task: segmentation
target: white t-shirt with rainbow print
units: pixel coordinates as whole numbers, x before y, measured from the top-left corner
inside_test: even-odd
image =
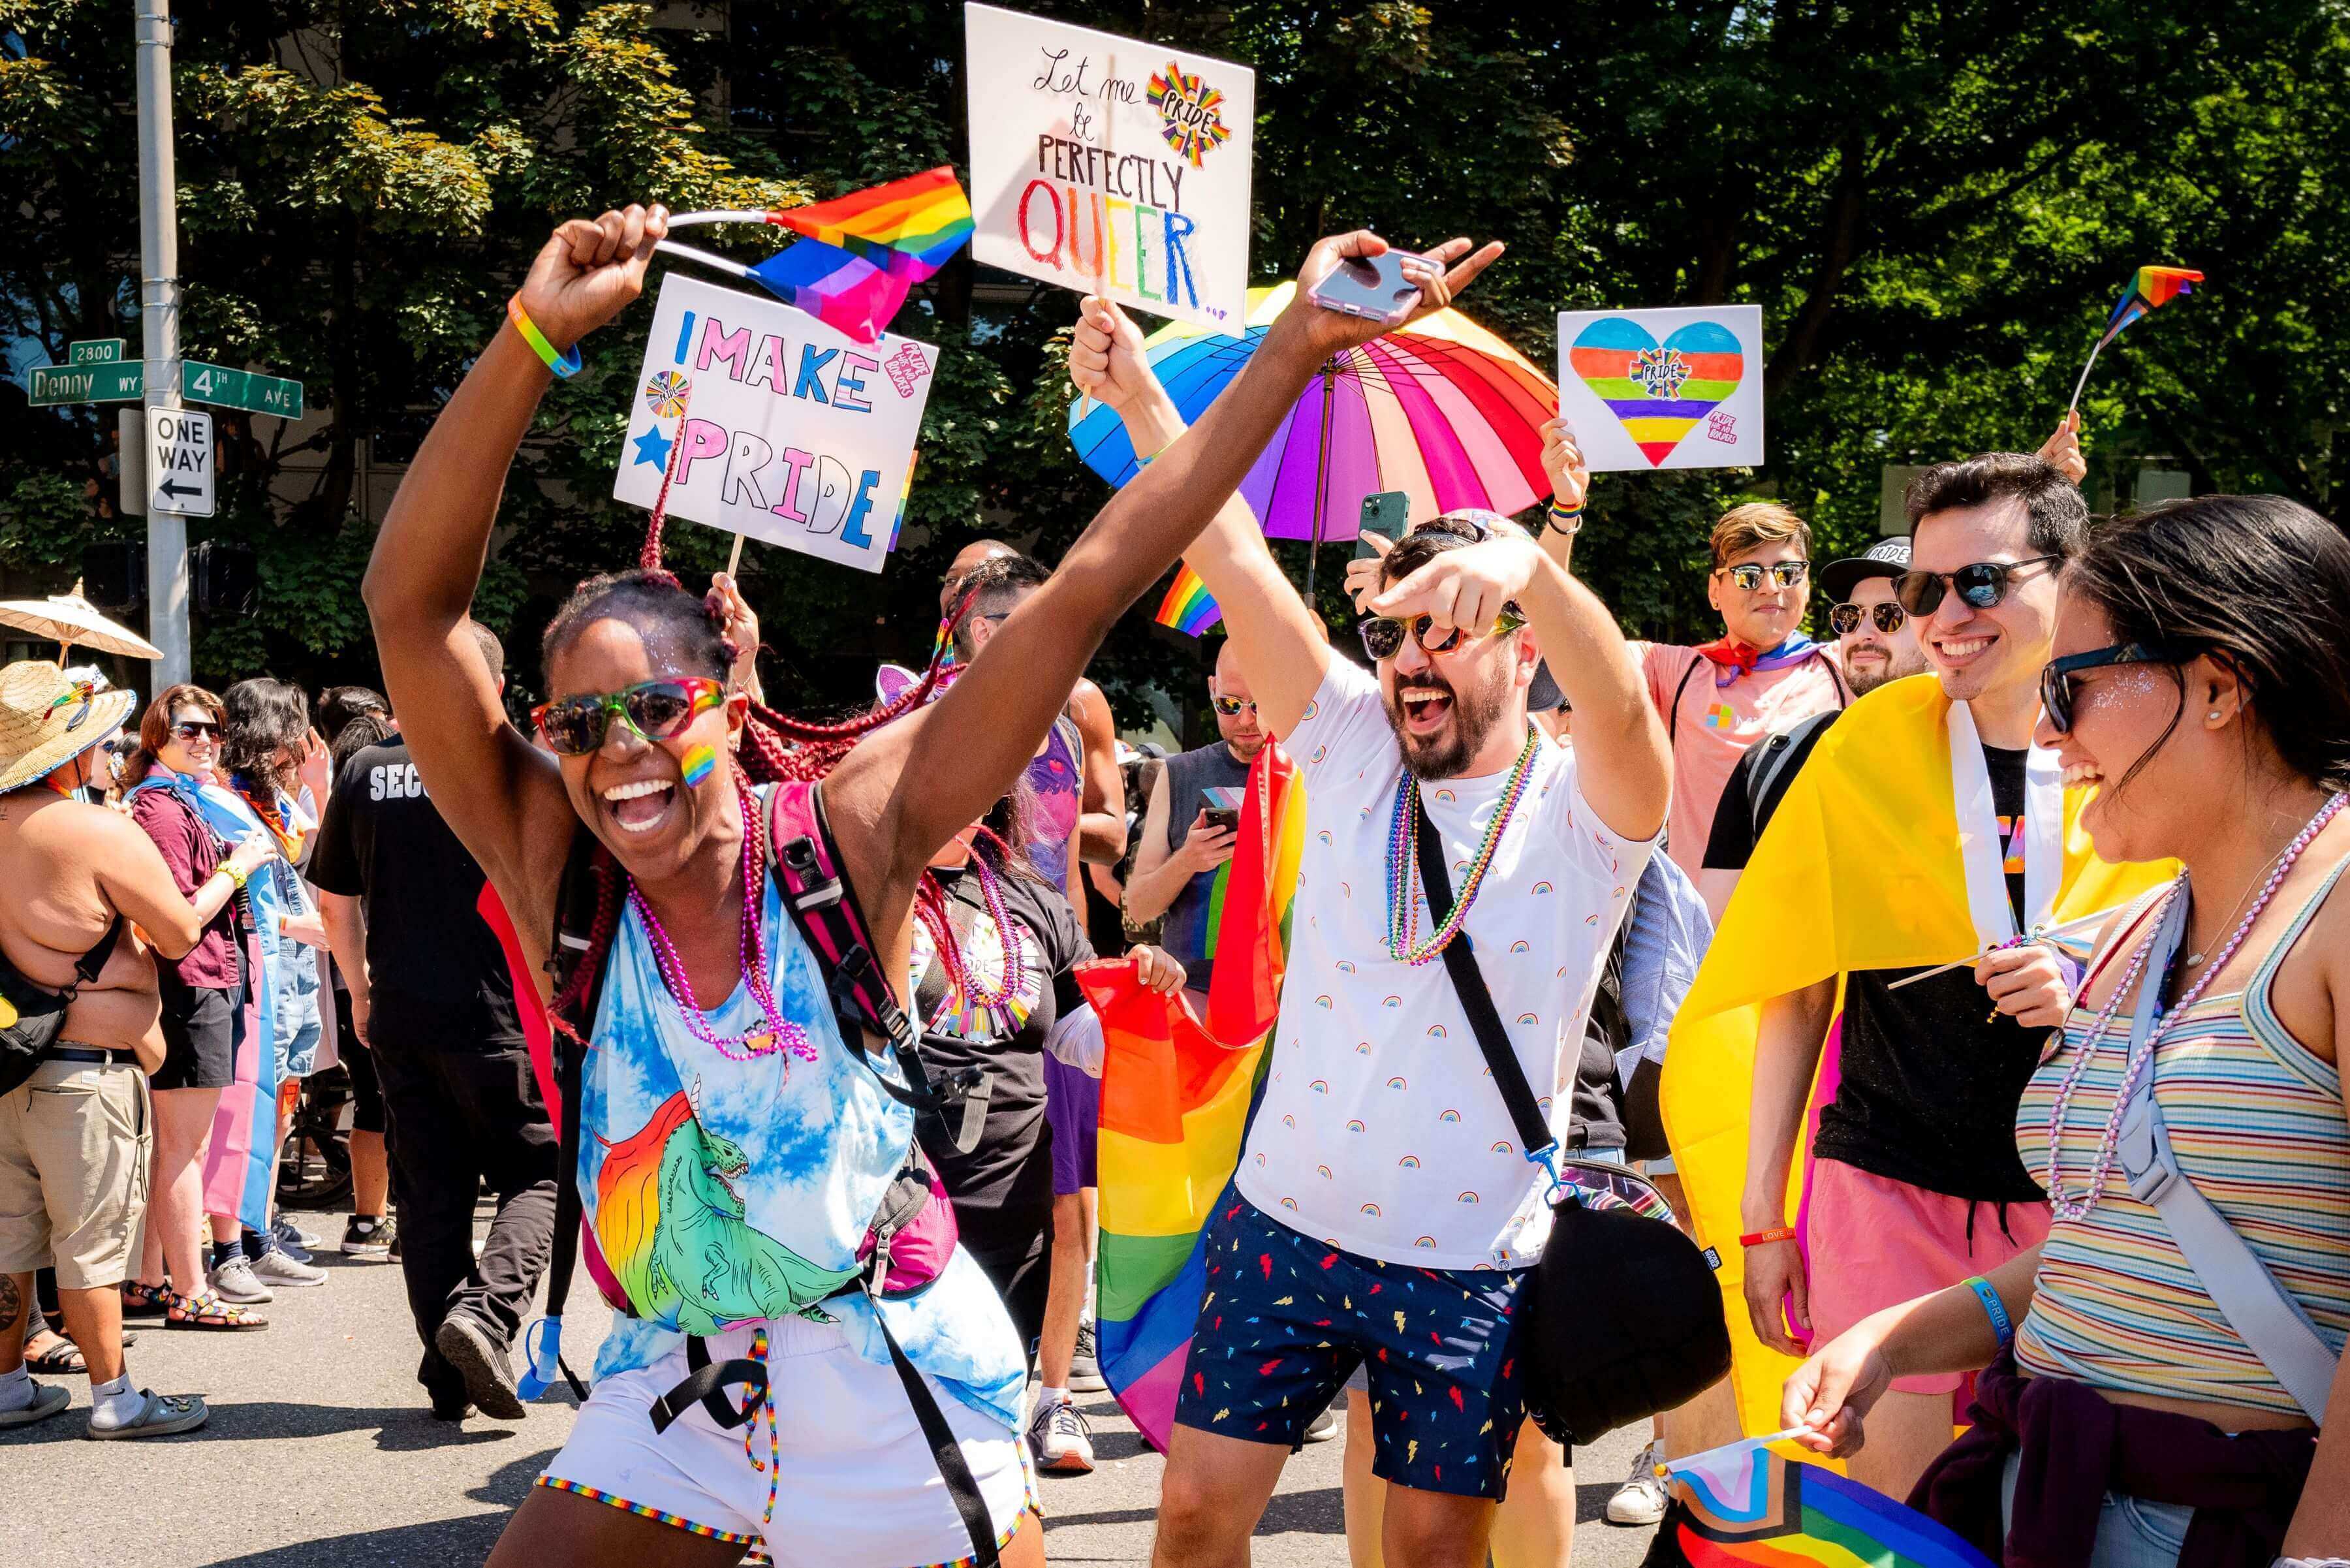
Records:
[[[1388,956],[1388,843],[1403,763],[1374,676],[1338,658],[1285,746],[1306,779],[1307,832],[1291,929],[1292,947],[1267,1088],[1242,1156],[1237,1188],[1249,1201],[1283,1223],[1353,1253],[1442,1270],[1529,1265],[1547,1231],[1546,1179],[1524,1158],[1441,959],[1411,967]],[[1527,1077],[1540,1094],[1573,1066],[1599,971],[1655,842],[1626,841],[1601,823],[1578,789],[1573,751],[1546,743],[1538,750],[1523,802],[1504,831],[1464,929]],[[1423,784],[1422,795],[1459,887],[1503,798],[1508,773]],[[1543,1096],[1555,1132],[1566,1128],[1565,1103]],[[1419,929],[1432,927],[1423,899]],[[1416,869],[1407,886],[1421,898]]]

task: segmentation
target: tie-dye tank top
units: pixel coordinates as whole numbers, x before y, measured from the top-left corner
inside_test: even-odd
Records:
[[[2331,874],[2239,992],[2199,998],[2159,1044],[2153,1060],[2154,1091],[2182,1171],[2244,1240],[2338,1354],[2350,1335],[2350,1136],[2337,1066],[2314,1054],[2285,1030],[2269,999],[2273,975],[2350,861]],[[2134,1198],[2116,1159],[2095,1208],[2081,1221],[2055,1220],[2043,1251],[2034,1302],[2015,1338],[2016,1361],[2022,1370],[2148,1396],[2300,1414],[2302,1409],[2223,1315],[2154,1208]],[[2131,1016],[2119,1009],[2065,1110],[2059,1168],[2076,1197],[2119,1092]],[[2045,1176],[2047,1128],[2056,1090],[2085,1038],[2095,1013],[2076,1006],[2057,1052],[2036,1071],[2018,1106],[2017,1147],[2034,1177]]]
[[[1065,716],[1055,721],[1043,748],[1025,769],[1035,803],[1033,836],[1025,848],[1032,866],[1053,888],[1066,894],[1071,858],[1082,810],[1082,740],[1075,723]]]
[[[910,1147],[913,1117],[843,1045],[817,961],[785,913],[773,878],[766,881],[762,907],[775,995],[784,1014],[806,1030],[813,1062],[781,1049],[737,1063],[691,1035],[668,992],[637,912],[626,910],[611,947],[584,1074],[579,1190],[601,1251],[638,1315],[619,1314],[597,1362],[598,1377],[646,1366],[696,1334],[795,1314],[839,1320],[850,1343],[868,1362],[889,1364],[872,1303],[859,1292],[825,1298],[851,1277],[868,1223]],[[996,1290],[962,1248],[928,1291],[879,1307],[909,1360],[973,1407],[1014,1424],[1026,1369],[1015,1332]],[[761,1024],[760,1007],[741,984],[708,1015],[713,1033],[729,1039]],[[883,1068],[902,1084],[893,1055]]]

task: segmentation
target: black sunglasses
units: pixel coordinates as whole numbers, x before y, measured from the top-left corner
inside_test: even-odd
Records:
[[[2161,641],[2143,642],[2133,641],[2052,659],[2043,669],[2040,685],[2042,702],[2051,726],[2059,734],[2071,732],[2074,713],[2074,677],[2084,670],[2126,664],[2182,664],[2195,658],[2200,650],[2185,643]]]
[[[1891,602],[1880,602],[1866,608],[1858,604],[1847,602],[1832,607],[1828,618],[1831,628],[1838,636],[1849,636],[1860,628],[1865,612],[1879,632],[1888,635],[1898,632],[1906,622],[1907,614],[1898,605]]]
[[[194,741],[201,736],[216,738],[220,732],[220,725],[211,722],[178,722],[172,726],[171,733],[182,742]]]
[[[1910,571],[1892,578],[1893,590],[1899,606],[1910,615],[1923,618],[1936,611],[1948,591],[1956,591],[1963,603],[1976,609],[1992,608],[2004,599],[2017,573],[2029,566],[2063,560],[2061,556],[2045,555],[2007,563],[1984,562],[1967,565],[1951,573]]]

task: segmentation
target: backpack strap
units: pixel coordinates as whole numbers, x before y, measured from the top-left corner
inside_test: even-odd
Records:
[[[1687,669],[1676,688],[1672,701],[1668,706],[1669,737],[1669,749],[1677,742],[1678,711],[1679,703],[1688,685],[1698,670],[1709,662],[1702,653],[1695,653],[1692,661]],[[1434,902],[1431,896],[1431,909]]]
[[[1762,743],[1762,753],[1749,776],[1748,786],[1753,836],[1759,841],[1773,800],[1774,787],[1791,766],[1794,759],[1818,732],[1840,716],[1845,708],[1841,701],[1837,709],[1807,716],[1792,726],[1772,732]]]

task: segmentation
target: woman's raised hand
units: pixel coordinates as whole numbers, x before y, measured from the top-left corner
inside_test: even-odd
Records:
[[[608,211],[595,220],[575,219],[559,225],[538,253],[516,297],[524,310],[557,351],[567,351],[588,333],[606,323],[638,297],[656,244],[667,234],[668,209],[631,205],[623,210]]]

